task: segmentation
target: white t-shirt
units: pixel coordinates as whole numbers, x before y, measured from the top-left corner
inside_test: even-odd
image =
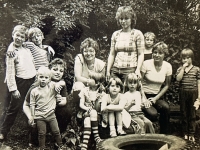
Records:
[[[166,78],[166,76],[168,76],[172,75],[172,68],[171,64],[165,61],[164,60],[160,71],[157,71],[155,68],[154,61],[155,60],[151,59],[149,60],[144,61],[142,66],[141,71],[142,72],[145,74],[142,83],[143,89],[146,94],[158,94],[162,85],[164,82]]]

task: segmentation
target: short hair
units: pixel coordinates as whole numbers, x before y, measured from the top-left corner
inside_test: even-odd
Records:
[[[43,66],[39,67],[39,69],[37,71],[37,76],[43,74],[41,75],[45,74],[49,76],[51,79],[51,72],[49,68],[44,66]]]
[[[152,32],[146,32],[144,35],[144,37],[145,39],[149,37],[152,37],[155,43],[155,38],[156,38],[155,34]]]
[[[155,44],[152,49],[152,53],[156,50],[158,50],[164,53],[164,55],[170,54],[169,53],[169,52],[167,44],[166,44],[163,42],[159,42]]]
[[[189,49],[190,48],[186,48],[182,50],[180,56],[181,58],[188,57],[190,57],[193,61],[194,59],[194,54],[193,50]]]
[[[93,39],[89,37],[90,38],[86,38],[83,42],[82,40],[80,47],[80,51],[83,55],[83,50],[86,48],[92,47],[92,49],[93,47],[96,53],[99,49],[99,46],[97,42],[98,41],[96,41]]]
[[[19,32],[26,35],[27,27],[26,27],[22,25],[16,25],[13,30],[12,33],[13,36],[16,32]]]
[[[139,76],[134,73],[130,73],[126,76],[124,84],[124,91],[123,92],[129,91],[128,90],[128,83],[133,83],[131,82],[137,83],[137,89],[135,90],[140,91],[142,86],[141,85],[141,81],[139,77],[137,77]]]
[[[31,39],[37,35],[35,34],[41,34],[43,40],[44,38],[44,37],[43,33],[40,29],[36,27],[33,27],[29,29],[28,32],[28,40],[31,41],[33,40]]]
[[[48,67],[50,70],[53,66],[58,65],[60,65],[64,67],[64,69],[68,69],[66,67],[66,62],[65,62],[60,58],[56,58],[54,59],[49,63]]]
[[[119,7],[116,13],[115,19],[117,20],[117,24],[120,25],[119,20],[119,19],[123,17],[127,17],[131,19],[131,28],[135,27],[137,18],[135,11],[133,10],[131,6],[123,6]]]
[[[116,81],[116,85],[119,85],[120,86],[120,90],[124,89],[123,88],[123,84],[120,78],[116,77],[112,77],[112,79],[111,77],[106,88],[108,92],[109,90],[109,88],[113,81]]]
[[[96,73],[90,72],[89,76],[90,78],[95,80],[95,84],[96,83],[100,82],[101,83],[105,81],[105,75],[102,73]]]

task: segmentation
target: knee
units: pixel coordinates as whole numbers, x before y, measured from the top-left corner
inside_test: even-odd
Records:
[[[93,109],[92,109],[90,113],[90,116],[93,118],[97,118],[97,111]]]
[[[158,100],[156,106],[157,104],[158,109],[160,109],[162,111],[169,112],[170,110],[169,104],[165,101],[163,100]]]
[[[90,117],[86,117],[84,120],[84,127],[91,127],[91,124]]]

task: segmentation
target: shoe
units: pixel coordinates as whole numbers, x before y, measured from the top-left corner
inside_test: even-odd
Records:
[[[6,139],[5,138],[3,134],[0,134],[0,142],[2,142]]]
[[[113,137],[117,137],[116,131],[114,130],[112,131],[110,131],[110,136]]]
[[[121,136],[126,135],[126,132],[123,130],[118,130],[118,135]]]
[[[195,140],[194,136],[189,136],[189,141],[194,142],[195,142]]]
[[[187,140],[188,140],[188,135],[184,135],[184,139]]]

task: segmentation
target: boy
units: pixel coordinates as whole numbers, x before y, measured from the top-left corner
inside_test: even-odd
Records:
[[[56,141],[57,146],[58,144],[59,150],[63,150],[64,148],[61,137],[57,121],[55,114],[56,102],[56,95],[58,95],[61,88],[61,86],[65,86],[65,82],[64,81],[56,82],[51,81],[51,71],[46,67],[41,67],[38,69],[37,76],[37,80],[39,84],[39,86],[32,89],[30,96],[30,105],[31,113],[32,117],[36,120],[38,131],[38,137],[40,149],[43,150],[45,147],[46,126],[47,122],[49,124]]]
[[[144,57],[144,61],[148,59],[152,59],[152,48],[154,44],[155,40],[155,34],[152,32],[147,32],[144,34],[145,44]]]
[[[21,25],[16,25],[18,26],[15,26],[12,33],[13,43],[10,47],[15,50],[15,57],[11,58],[7,56],[6,59],[6,80],[8,88],[9,91],[11,95],[11,99],[9,101],[6,113],[0,127],[0,141],[6,140],[5,139],[16,118],[17,114],[23,103],[23,101],[28,90],[31,85],[34,81],[35,80],[36,70],[34,64],[32,55],[29,49],[26,48],[22,46],[22,45],[25,40],[26,27]]]
[[[46,45],[42,45],[42,42],[44,38],[44,36],[42,32],[39,28],[35,27],[28,29],[28,41],[22,44],[30,50],[34,59],[34,64],[37,71],[40,66],[45,66],[47,67],[49,63],[53,58],[53,56],[55,53],[51,46]],[[15,55],[15,49],[13,49],[12,44],[14,43],[11,43],[8,49],[7,53],[9,57],[14,57]]]

